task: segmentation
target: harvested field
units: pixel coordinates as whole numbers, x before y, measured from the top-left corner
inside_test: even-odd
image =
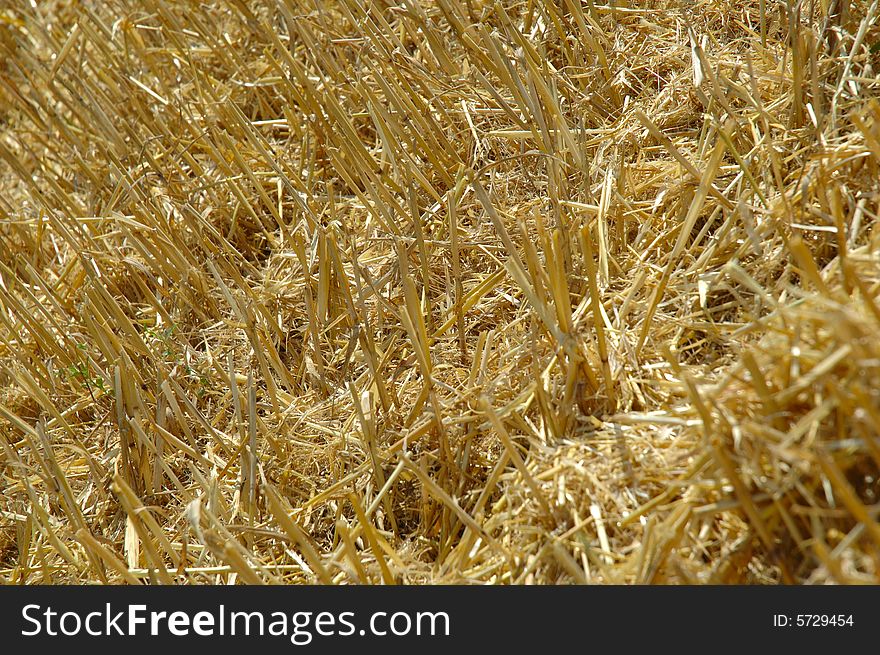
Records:
[[[0,0],[0,583],[667,584],[880,583],[880,101],[880,2],[872,1],[671,0],[381,1]]]

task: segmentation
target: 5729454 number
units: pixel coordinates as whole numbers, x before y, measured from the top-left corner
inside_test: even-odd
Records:
[[[854,627],[854,617],[850,614],[798,614],[794,615],[778,614],[773,615],[773,627]]]

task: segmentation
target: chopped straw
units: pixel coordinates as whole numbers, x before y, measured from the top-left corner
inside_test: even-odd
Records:
[[[0,10],[0,583],[249,584],[880,583],[880,252],[880,9],[877,1],[702,0],[489,2],[480,0],[207,2],[11,0]]]

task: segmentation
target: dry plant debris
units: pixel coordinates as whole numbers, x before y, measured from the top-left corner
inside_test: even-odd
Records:
[[[4,583],[539,583],[877,583],[880,579],[880,232],[880,9],[877,1],[757,0],[358,1],[4,0],[0,12],[0,579]]]

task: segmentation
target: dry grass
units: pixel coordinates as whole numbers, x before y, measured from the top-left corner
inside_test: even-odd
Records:
[[[880,581],[880,244],[877,229],[880,198],[880,9],[877,1],[767,0],[489,2],[478,0],[209,2],[10,0],[0,5],[0,576],[5,583],[855,583]]]

